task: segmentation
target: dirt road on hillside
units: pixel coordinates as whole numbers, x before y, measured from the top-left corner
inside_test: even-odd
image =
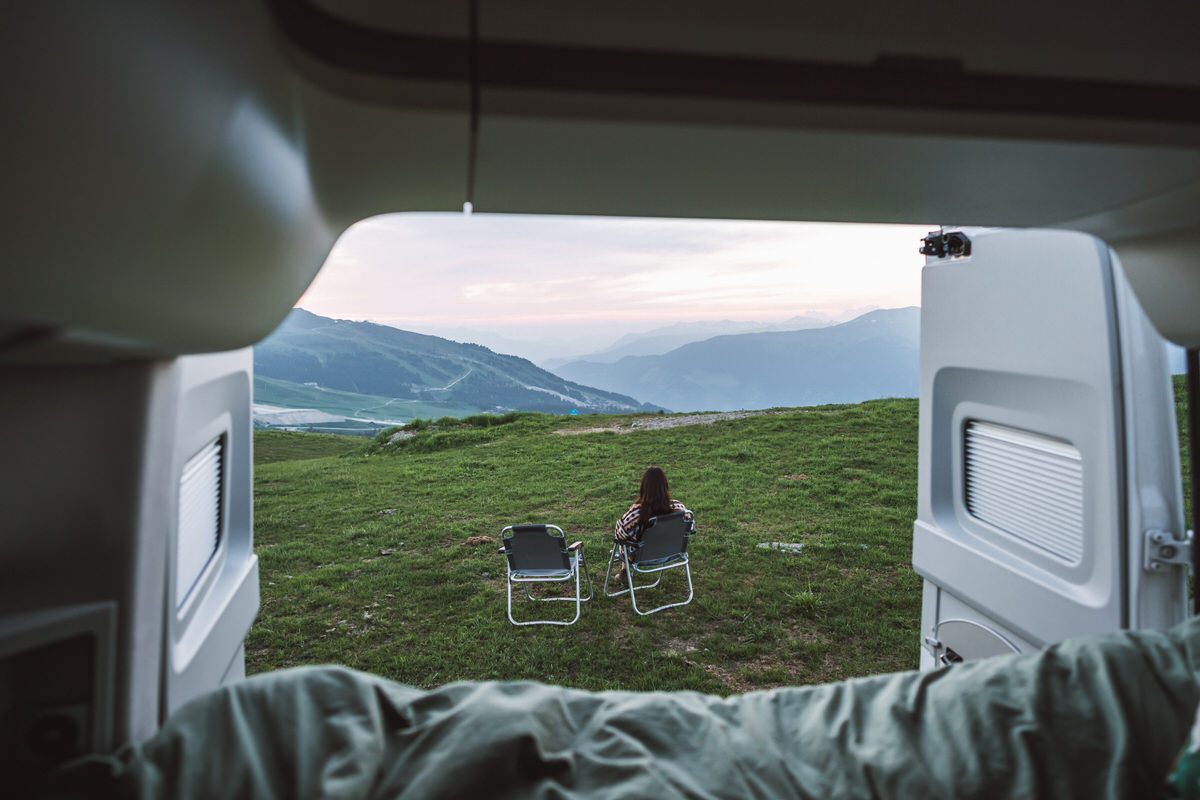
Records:
[[[638,417],[625,422],[619,422],[606,426],[582,428],[567,428],[555,430],[557,435],[577,435],[602,432],[612,432],[621,434],[644,430],[659,430],[691,425],[701,425],[710,424],[723,420],[733,420],[764,415],[782,413],[775,411],[739,411],[737,412],[719,412],[681,415]]]

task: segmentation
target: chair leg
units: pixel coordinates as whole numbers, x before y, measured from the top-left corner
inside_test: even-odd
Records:
[[[636,595],[632,590],[632,580],[630,593],[634,611],[640,615],[649,615],[670,608],[683,606],[689,604],[694,599],[694,591],[689,561],[685,561],[683,565],[688,585],[688,594],[685,600],[678,602],[665,604],[649,610],[643,611],[638,608],[636,600]],[[638,587],[643,589],[649,587]]]
[[[608,560],[608,565],[603,586],[603,590],[606,596],[611,597],[616,596],[621,593],[610,593],[608,590],[608,586],[613,564],[616,559],[616,553],[618,545],[614,544],[613,549]]]
[[[612,569],[613,563],[620,563],[623,557],[627,561],[627,557],[623,555],[618,557],[618,549],[619,545],[614,544],[614,548],[610,556],[605,578],[603,589],[606,597],[618,597],[626,594],[630,592],[629,588],[616,591],[609,591],[608,587]],[[653,583],[636,587],[643,590],[657,587],[661,581],[661,577],[657,577]],[[626,572],[627,580],[631,582],[634,576],[627,566]]]
[[[575,570],[575,593],[576,607],[575,616],[569,624],[573,624],[578,621],[581,615],[582,599],[581,594],[580,571],[580,567],[577,563]]]
[[[511,624],[516,625],[520,625],[525,624],[517,622],[513,616],[512,609],[512,592],[513,586],[510,573],[506,576],[507,592],[507,615]]]
[[[513,583],[510,571],[507,577],[507,613],[510,623],[516,626],[548,625],[567,626],[575,624],[581,616],[582,592],[579,569],[575,569],[575,597],[539,598],[543,600],[575,601],[576,609],[573,619],[569,621],[541,620],[518,621],[514,618],[512,608]]]
[[[583,572],[583,576],[587,586],[587,597],[583,598],[582,602],[590,601],[593,597],[593,587],[590,573],[585,556],[581,549],[579,556],[579,567]]]
[[[584,579],[587,585],[588,592],[587,597],[583,598],[581,602],[586,602],[592,599],[593,595],[592,585],[586,562],[582,553],[579,556],[574,572],[578,573],[582,569],[584,573]],[[525,594],[528,600],[536,602],[549,602],[560,601],[575,602],[575,596],[557,597],[546,597],[538,598],[533,596],[530,588],[531,584],[526,584]]]
[[[636,601],[636,596],[634,582],[634,575],[630,561],[629,561],[627,552],[623,554],[623,559],[626,569],[628,589],[634,611],[639,613]]]

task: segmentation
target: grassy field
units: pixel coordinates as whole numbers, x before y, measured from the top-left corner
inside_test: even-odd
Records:
[[[246,644],[251,672],[322,661],[342,663],[426,688],[458,679],[533,679],[592,689],[685,689],[729,693],[786,684],[804,684],[917,666],[920,584],[909,563],[916,494],[917,404],[911,399],[795,410],[665,430],[559,436],[558,431],[629,425],[633,418],[520,415],[507,424],[479,427],[448,423],[423,429],[415,438],[386,447],[346,437],[274,433],[256,433],[256,538],[262,565],[262,610]],[[585,543],[598,593],[615,519],[632,501],[641,469],[652,462],[666,468],[674,493],[697,513],[699,532],[692,545],[697,601],[648,618],[635,617],[626,598],[592,600],[575,628],[512,628],[504,617],[504,563],[494,540],[471,545],[470,537],[496,537],[504,525],[526,521],[554,522]],[[805,544],[799,555],[756,548],[770,540]],[[1176,382],[1180,420],[1186,418],[1182,382]],[[657,592],[684,590],[679,575]]]
[[[344,455],[351,445],[333,436],[295,444],[305,460],[282,460],[285,434],[259,434],[260,459],[256,477],[256,542],[262,565],[262,610],[247,642],[248,667],[258,671],[306,663],[337,662],[424,687],[459,679],[534,679],[586,688],[687,689],[726,693],[778,685],[816,682],[916,666],[918,653],[919,583],[909,564],[916,491],[916,401],[899,400],[796,410],[710,424],[626,433],[598,432],[563,437],[558,430],[627,425],[631,418],[523,416],[504,426],[427,428],[415,438],[368,454]],[[554,522],[585,543],[596,588],[600,588],[614,520],[632,503],[641,469],[653,462],[665,467],[675,495],[696,511],[699,532],[692,545],[696,602],[646,619],[635,617],[627,599],[593,599],[574,628],[512,628],[504,614],[504,563],[494,540],[472,545],[469,537],[497,537],[503,525],[528,521]],[[803,542],[801,555],[762,550],[755,545],[769,541]],[[674,575],[657,592],[683,592],[682,576]]]
[[[1191,496],[1190,461],[1188,457],[1188,443],[1187,398],[1185,377],[1177,374],[1174,378],[1174,385],[1181,457],[1181,467],[1184,493],[1185,513],[1186,524],[1190,525],[1193,499]]]
[[[361,437],[312,433],[259,430],[254,433],[254,460],[256,467],[283,461],[296,461],[344,455],[361,451],[365,443]]]

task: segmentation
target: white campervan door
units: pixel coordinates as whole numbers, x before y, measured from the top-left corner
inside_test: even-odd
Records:
[[[914,525],[913,566],[924,579],[921,668],[1009,652],[1027,652],[1072,636],[1133,627],[1164,627],[1182,619],[1186,613],[1185,567],[1178,445],[1166,345],[1151,326],[1129,288],[1111,251],[1098,239],[1069,231],[947,230],[927,243],[922,305],[918,520]]]
[[[164,717],[192,698],[226,682],[244,677],[244,639],[259,608],[257,560],[252,542],[252,351],[248,348],[240,351],[182,357],[175,366],[179,373],[176,434],[170,486],[172,532],[167,555],[166,629],[164,692],[161,710]]]

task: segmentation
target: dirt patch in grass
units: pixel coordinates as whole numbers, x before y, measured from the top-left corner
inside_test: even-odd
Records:
[[[791,640],[807,642],[808,643],[826,644],[830,643],[830,638],[825,634],[809,627],[798,624],[792,624],[785,627],[787,638]]]
[[[761,688],[741,677],[737,671],[715,664],[703,664],[702,668],[734,694],[741,694]],[[684,659],[690,664],[695,664],[689,660]]]
[[[700,648],[697,642],[679,638],[675,638],[667,641],[665,645],[664,652],[669,655],[681,655],[698,651]]]
[[[566,436],[592,433],[611,432],[622,434],[645,430],[660,430],[693,425],[706,425],[725,420],[733,420],[782,413],[777,411],[749,411],[745,412],[720,412],[656,417],[652,416],[634,418],[626,422],[618,422],[607,426],[583,428],[561,428],[555,431],[556,435]]]

